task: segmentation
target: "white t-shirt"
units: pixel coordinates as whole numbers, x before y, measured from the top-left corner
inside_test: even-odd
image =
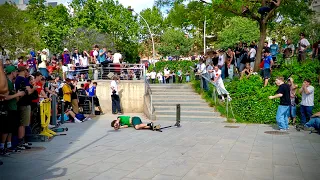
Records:
[[[156,77],[156,72],[152,72],[150,73],[151,79],[155,79]]]
[[[122,59],[122,55],[119,53],[115,53],[113,57],[113,63],[120,63],[120,59]]]
[[[43,61],[39,64],[38,68],[46,68],[46,66],[47,56],[43,54],[41,56],[41,61]]]
[[[88,61],[88,57],[87,56],[81,57],[83,56],[80,56],[82,64],[83,67],[87,67],[89,65]]]
[[[110,95],[114,94],[111,92],[113,91],[112,88],[113,86],[113,88],[116,92],[117,96],[118,94],[118,85],[116,81],[114,79],[112,82],[111,80],[110,91]]]
[[[150,79],[151,74],[149,73],[146,74],[147,79]]]
[[[314,87],[310,85],[308,88],[307,86],[307,88],[309,92],[309,94],[306,94],[303,90],[302,94],[302,98],[301,105],[306,106],[314,106]]]
[[[207,73],[206,67],[205,63],[202,63],[200,67],[200,71],[202,75],[203,74]]]
[[[308,40],[304,38],[300,40],[298,45],[299,49],[299,51],[304,51],[307,46],[310,46],[310,44]]]
[[[219,83],[223,83],[223,81],[221,77],[221,71],[219,68],[218,71],[213,70],[213,77],[216,78],[218,77],[218,80],[215,82]]]
[[[158,80],[161,81],[162,81],[162,73],[159,72],[157,75]]]
[[[165,74],[166,76],[170,74],[170,70],[166,70],[165,68],[164,72],[164,76]]]
[[[256,52],[255,48],[251,48],[250,51],[250,58],[255,58],[256,54]]]
[[[96,50],[94,50],[93,55],[96,59],[96,64],[100,64],[100,63],[97,58],[99,54],[100,53]]]
[[[219,66],[223,66],[225,63],[225,59],[224,55],[219,55],[218,64]]]

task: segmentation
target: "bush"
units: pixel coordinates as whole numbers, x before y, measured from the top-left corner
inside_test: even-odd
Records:
[[[232,98],[231,103],[235,118],[238,122],[272,124],[277,122],[275,118],[278,105],[279,105],[280,99],[269,100],[267,96],[275,95],[276,91],[279,88],[275,85],[274,81],[277,76],[282,76],[286,79],[291,75],[295,83],[301,87],[302,83],[305,78],[310,78],[315,89],[315,106],[313,112],[320,112],[320,88],[319,84],[320,64],[319,62],[308,61],[302,64],[295,63],[291,66],[283,66],[277,69],[273,69],[271,78],[267,87],[263,87],[263,79],[258,75],[251,76],[249,79],[244,78],[243,80],[235,79],[231,82],[225,82],[226,89],[228,90]],[[209,92],[203,92],[200,87],[200,81],[193,80],[192,84],[196,92],[198,92],[210,105],[215,107],[222,115],[226,115],[226,103],[215,103],[212,96],[213,85],[210,85]],[[164,62],[157,62],[155,67],[157,71],[162,71],[166,66],[171,70],[176,70],[182,69],[183,72],[189,71],[191,72],[190,66],[194,66],[195,61],[166,61]],[[298,105],[297,112],[298,117],[300,115],[299,107]],[[232,116],[230,111],[228,117]]]
[[[258,75],[252,76],[248,79],[240,80],[236,79],[231,82],[225,84],[226,88],[229,92],[232,98],[231,105],[237,122],[256,123],[271,124],[276,123],[276,119],[275,119],[277,108],[279,104],[279,99],[269,100],[267,96],[274,95],[278,88],[275,84],[274,81],[277,76],[282,76],[287,79],[293,72],[292,78],[294,78],[295,83],[301,87],[302,83],[305,78],[311,78],[312,84],[315,88],[315,106],[313,112],[320,112],[320,89],[318,81],[319,76],[320,66],[319,62],[309,61],[301,65],[297,63],[292,66],[286,67],[284,66],[278,69],[274,69],[272,73],[272,77],[269,82],[268,86],[263,88],[263,79]],[[209,105],[215,105],[212,97],[212,92],[211,88],[208,92],[202,92],[200,88],[200,81],[193,81],[193,86],[198,93],[202,93],[204,98],[211,104]],[[220,112],[225,115],[226,111],[225,104],[219,104],[216,105],[216,109]],[[298,105],[297,111],[297,115],[300,116],[300,111]],[[229,112],[229,117],[231,116]]]

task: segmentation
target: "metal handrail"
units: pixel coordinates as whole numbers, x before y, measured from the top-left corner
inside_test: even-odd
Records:
[[[150,113],[152,116],[155,110],[153,103],[152,95],[152,91],[149,83],[146,78],[145,80],[146,90],[146,94],[144,95],[149,95],[150,99]]]

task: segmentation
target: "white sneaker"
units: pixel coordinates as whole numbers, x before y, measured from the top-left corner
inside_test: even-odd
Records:
[[[75,119],[75,121],[74,119],[75,123],[82,123],[82,121]]]

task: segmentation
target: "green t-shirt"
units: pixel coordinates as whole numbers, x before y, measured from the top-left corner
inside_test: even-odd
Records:
[[[17,102],[16,98],[14,98],[12,99],[7,101],[8,110],[17,110]],[[14,88],[14,84],[8,79],[7,78],[9,93],[9,95],[14,95],[16,93]]]
[[[126,125],[131,126],[130,120],[130,116],[121,116],[117,117],[120,118],[120,125],[122,126]]]

